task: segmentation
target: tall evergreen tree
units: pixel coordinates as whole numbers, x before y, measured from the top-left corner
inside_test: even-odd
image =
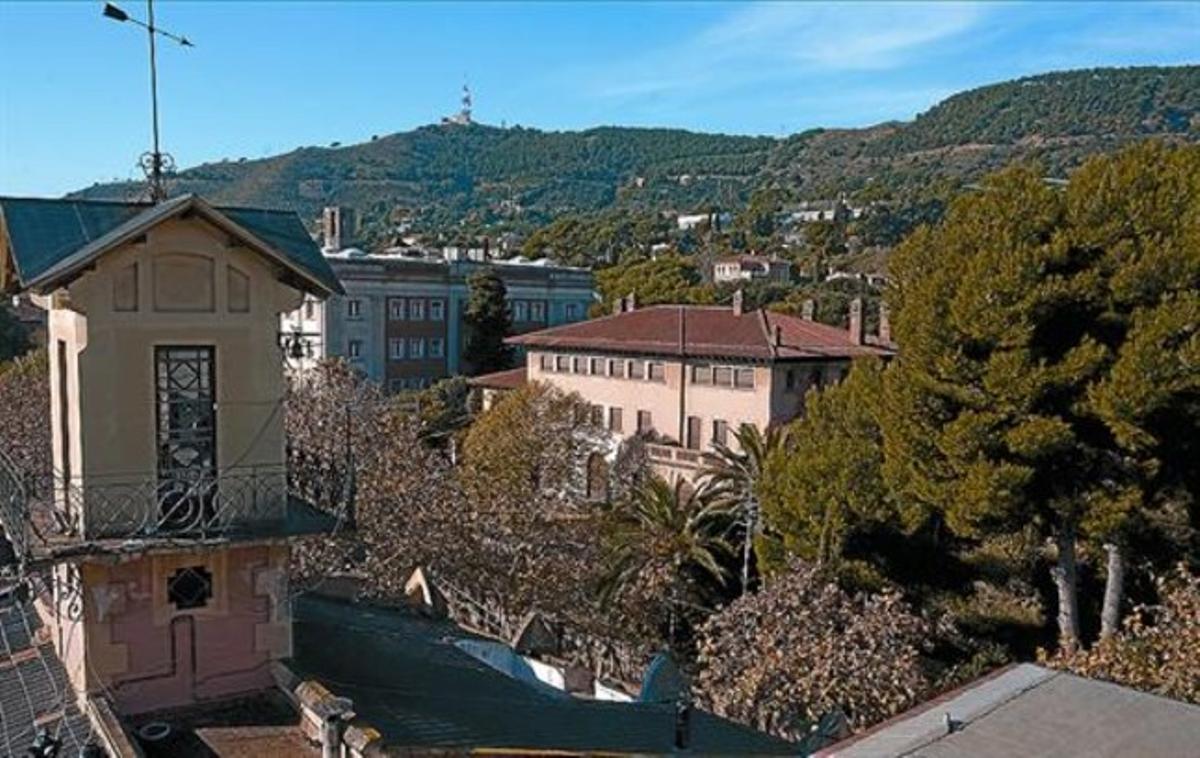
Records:
[[[944,223],[911,236],[892,259],[894,332],[902,350],[885,383],[885,479],[903,498],[923,505],[961,534],[988,534],[1034,525],[1055,543],[1060,636],[1066,649],[1080,642],[1075,555],[1079,538],[1115,541],[1133,529],[1171,483],[1143,475],[1180,455],[1179,445],[1195,446],[1196,426],[1176,440],[1157,436],[1158,445],[1140,461],[1121,440],[1122,423],[1136,425],[1162,407],[1192,407],[1195,363],[1187,364],[1196,331],[1177,313],[1200,287],[1200,245],[1196,244],[1200,197],[1200,150],[1148,144],[1088,163],[1064,191],[1045,186],[1035,168],[1014,168],[988,179],[979,191],[954,203]],[[1156,344],[1177,352],[1160,370],[1177,381],[1159,384],[1166,398],[1146,394],[1132,411],[1117,401],[1136,395],[1134,368]],[[1174,320],[1156,321],[1151,314],[1162,307],[1174,314]]]
[[[471,375],[477,375],[507,369],[513,364],[513,350],[503,342],[512,330],[511,318],[506,301],[507,293],[504,283],[494,270],[485,269],[471,275],[468,280],[469,294],[463,321],[466,330],[465,357]]]

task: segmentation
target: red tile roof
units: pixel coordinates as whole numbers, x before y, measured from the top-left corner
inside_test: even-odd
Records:
[[[525,384],[527,380],[527,371],[526,366],[477,376],[467,380],[471,386],[493,389],[515,389]]]
[[[507,343],[537,348],[592,350],[681,357],[685,356],[769,360],[844,358],[873,355],[891,355],[894,351],[878,344],[853,344],[848,331],[796,317],[761,310],[736,314],[730,307],[658,305],[508,338]]]

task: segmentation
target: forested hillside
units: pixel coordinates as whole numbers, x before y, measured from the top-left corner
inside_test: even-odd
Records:
[[[520,127],[428,126],[350,146],[306,147],[264,160],[235,159],[206,164],[179,172],[172,192],[199,192],[220,202],[262,204],[293,209],[312,219],[323,204],[340,203],[358,207],[369,229],[380,233],[397,216],[413,217],[423,230],[474,229],[500,224],[528,231],[563,213],[624,209],[688,211],[706,205],[739,209],[756,187],[783,187],[796,199],[818,199],[842,192],[863,194],[865,198],[909,202],[940,180],[961,184],[1020,157],[1038,159],[1050,175],[1062,175],[1086,157],[1153,134],[1189,141],[1200,137],[1200,67],[1098,69],[1046,74],[979,88],[952,96],[909,123],[891,123],[863,129],[812,130],[783,139],[693,133],[684,130],[604,127],[577,132],[549,132]],[[90,197],[127,197],[139,190],[134,184],[103,184],[79,192]]]

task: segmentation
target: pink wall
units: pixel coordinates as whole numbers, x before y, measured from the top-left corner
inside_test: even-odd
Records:
[[[115,565],[89,564],[83,568],[89,687],[112,693],[121,713],[139,713],[270,687],[269,661],[291,653],[286,596],[286,546],[246,546],[197,552],[154,555]],[[168,579],[181,567],[202,566],[213,575],[213,594],[203,608],[180,610],[167,598]]]

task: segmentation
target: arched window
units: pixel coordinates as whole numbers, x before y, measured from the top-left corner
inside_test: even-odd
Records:
[[[609,466],[603,455],[599,453],[593,453],[587,459],[586,470],[586,496],[588,500],[595,502],[603,502],[608,500],[608,484]]]

